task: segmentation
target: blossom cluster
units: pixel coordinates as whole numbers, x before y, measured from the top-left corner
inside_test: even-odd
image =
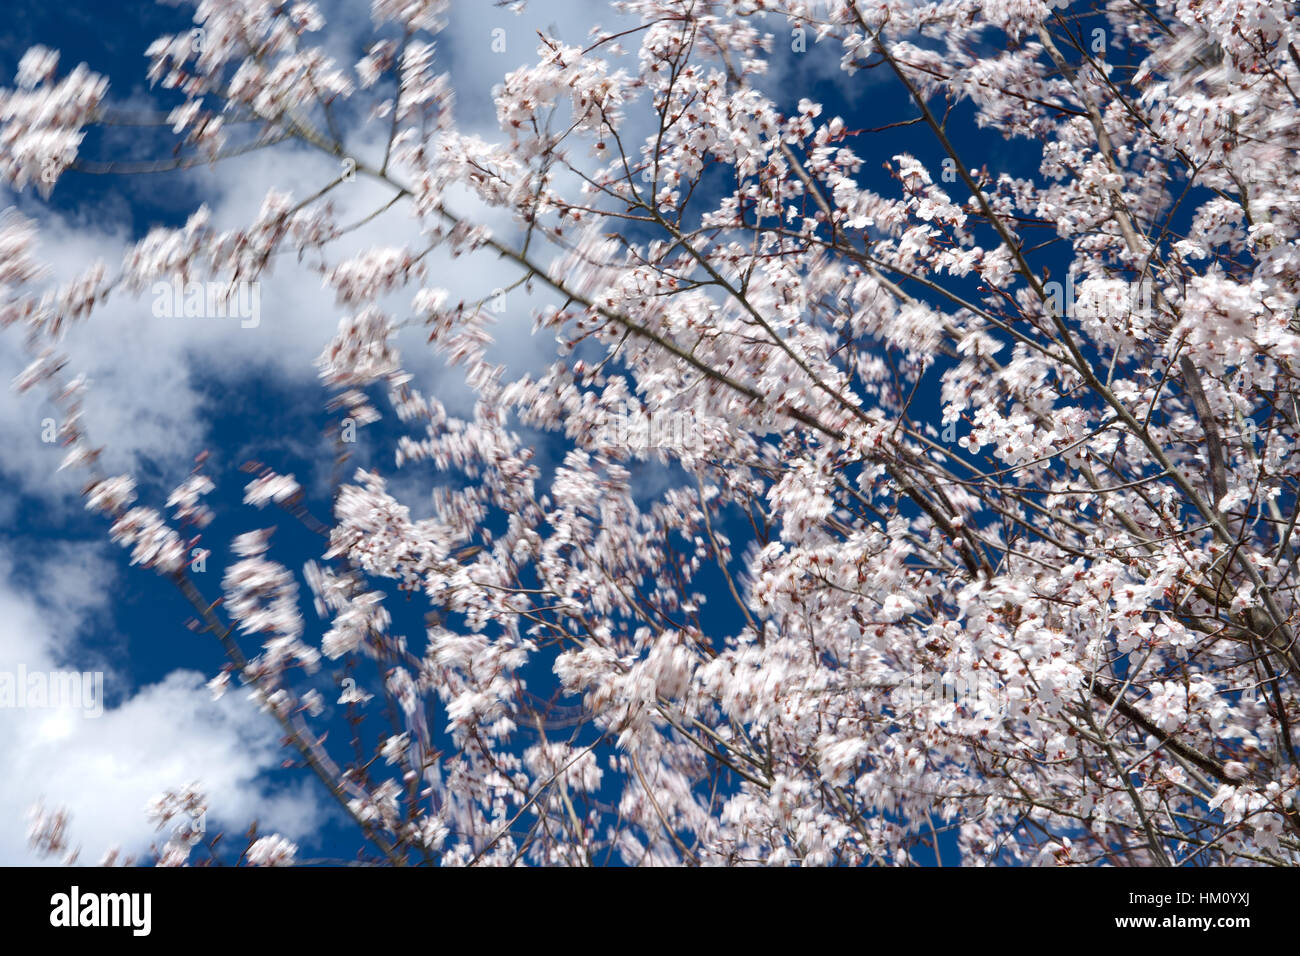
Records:
[[[1299,17],[1268,0],[1071,4],[1072,17],[1114,39],[1103,57],[1043,0],[890,4],[843,0],[622,0],[613,12],[634,24],[578,48],[550,36],[495,89],[496,136],[459,129],[435,37],[450,15],[445,1],[377,0],[356,83],[306,40],[326,27],[311,3],[202,0],[199,50],[178,34],[151,46],[151,78],[190,97],[175,132],[195,131],[211,102],[266,125],[267,147],[323,151],[387,186],[419,228],[421,244],[347,249],[323,184],[301,202],[274,191],[248,227],[219,233],[202,207],[180,229],[156,229],[126,254],[125,289],[205,271],[247,280],[268,273],[276,253],[313,251],[341,315],[316,364],[331,409],[367,425],[395,412],[394,474],[350,467],[330,490],[328,522],[309,513],[313,490],[268,469],[246,487],[246,504],[280,509],[322,534],[322,550],[303,570],[320,621],[298,613],[298,574],[273,557],[271,527],[236,536],[221,609],[201,608],[240,676],[343,808],[375,860],[463,865],[586,864],[615,855],[629,864],[913,864],[923,840],[952,833],[964,862],[984,864],[1276,864],[1300,862],[1295,733],[1300,682],[1296,455],[1300,388]],[[75,414],[81,391],[58,344],[73,320],[90,321],[108,286],[97,272],[54,294],[43,290],[34,223],[0,220],[0,318],[26,331],[31,362],[16,387],[44,385]],[[21,187],[48,157],[65,167],[106,91],[84,70],[56,83],[54,54],[34,50],[0,100],[0,175]],[[75,416],[67,465],[93,471],[85,496],[132,558],[187,585],[188,542],[138,496],[131,476],[104,477]],[[491,358],[497,332],[484,304],[437,285],[425,255],[489,256],[548,301],[519,294],[546,366],[520,375]],[[783,37],[806,28],[857,83],[868,66],[907,96],[908,114],[885,121],[842,115],[769,81],[801,52]],[[321,655],[380,675],[341,699],[351,715],[382,694],[392,725],[333,753],[309,721],[324,709],[315,674]],[[472,411],[455,416],[404,368],[396,339],[414,324],[474,393]],[[999,173],[961,147],[948,114],[1032,157],[1032,173]],[[370,95],[383,157],[351,156],[330,107]],[[196,470],[166,500],[177,522],[207,528],[212,481]],[[608,423],[628,406],[661,423],[653,463]],[[292,863],[297,846],[263,836],[245,854],[253,864]],[[399,627],[386,605],[399,593],[423,603],[426,628]],[[1075,277],[1097,308],[1063,308],[1058,277]],[[420,518],[398,489],[437,473]],[[918,156],[899,127],[919,127],[933,152]],[[39,832],[58,851],[67,843],[55,819]],[[979,694],[913,692],[917,686],[979,688]],[[246,660],[236,638],[263,641]]]

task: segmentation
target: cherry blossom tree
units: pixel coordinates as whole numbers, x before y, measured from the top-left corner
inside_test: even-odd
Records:
[[[355,65],[328,56],[324,16],[309,2],[201,0],[189,32],[150,45],[148,80],[185,100],[164,117],[176,136],[175,164],[210,164],[249,150],[317,150],[339,162],[338,179],[269,193],[255,222],[221,232],[205,209],[134,244],[123,261],[59,286],[44,278],[37,220],[9,214],[0,230],[0,319],[33,355],[16,389],[47,388],[60,404],[67,466],[86,472],[85,501],[136,563],[173,581],[230,660],[213,690],[241,683],[280,726],[292,757],[353,819],[363,858],[386,864],[910,864],[948,833],[966,865],[1291,865],[1299,861],[1297,517],[1300,68],[1297,8],[1271,0],[936,0],[621,0],[584,48],[542,34],[532,63],[501,77],[492,139],[464,132],[437,42],[448,0],[373,0],[373,35]],[[166,501],[139,502],[133,476],[106,474],[81,416],[88,392],[61,348],[110,296],[144,295],[158,282],[258,283],[282,253],[311,264],[337,296],[340,321],[317,366],[339,429],[399,420],[393,471],[424,463],[457,480],[433,488],[434,517],[417,521],[378,471],[344,468],[324,515],[295,478],[252,463],[244,501],[289,515],[321,535],[321,553],[299,570],[280,563],[269,521],[226,543],[203,539],[214,481],[202,457]],[[104,79],[34,48],[0,98],[0,177],[38,192],[97,163],[80,156],[83,131],[116,115]],[[544,373],[518,375],[488,357],[500,314],[438,286],[425,262],[432,251],[500,259],[551,355]],[[899,115],[838,116],[767,81],[813,55],[836,58],[847,82],[880,83],[907,96]],[[419,227],[419,243],[346,253],[333,197],[352,178],[373,181]],[[473,415],[457,418],[406,369],[394,339],[414,323],[476,393]],[[357,660],[380,677],[348,688],[353,744],[323,739],[320,664]],[[1001,135],[1037,172],[1018,178],[968,152],[963,127]],[[189,565],[195,547],[233,554],[218,593],[205,593]],[[403,633],[387,608],[398,590],[427,605],[424,633]],[[244,854],[249,863],[293,862],[294,845],[263,835]],[[194,792],[168,795],[152,812],[164,822],[204,804]],[[647,498],[636,476],[651,461],[675,477]],[[350,123],[383,130],[381,151],[354,149]],[[43,816],[35,830],[66,849],[65,820]],[[305,585],[320,621],[303,620],[295,601]],[[181,838],[161,862],[199,862]],[[611,422],[643,421],[639,442]]]

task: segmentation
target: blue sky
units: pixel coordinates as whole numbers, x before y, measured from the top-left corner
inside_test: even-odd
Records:
[[[155,835],[144,817],[144,801],[157,792],[199,779],[211,797],[209,827],[228,830],[232,844],[252,821],[301,842],[305,859],[350,857],[359,844],[307,771],[282,769],[275,725],[237,689],[215,702],[203,684],[225,663],[216,641],[184,629],[192,612],[169,581],[129,565],[127,553],[108,542],[105,523],[82,509],[78,477],[54,473],[63,452],[40,441],[41,422],[55,413],[39,395],[9,395],[0,404],[0,634],[0,670],[13,665],[106,672],[106,713],[96,720],[39,712],[1,711],[0,864],[27,861],[22,813],[35,798],[69,806],[85,863],[115,843],[143,853]],[[86,418],[111,474],[129,470],[140,484],[141,501],[159,508],[202,450],[218,489],[208,499],[218,517],[204,534],[213,554],[195,583],[216,598],[233,535],[275,523],[273,557],[296,571],[323,551],[322,540],[282,514],[259,513],[242,503],[245,461],[256,459],[303,482],[312,512],[326,518],[333,462],[327,396],[312,365],[342,314],[311,274],[288,263],[264,283],[259,327],[243,329],[233,320],[156,319],[147,300],[117,299],[71,336],[70,352],[93,379]],[[330,161],[316,153],[251,155],[219,166],[144,177],[65,175],[49,200],[0,188],[0,207],[15,205],[42,223],[42,252],[61,275],[71,275],[100,257],[114,270],[126,246],[155,226],[179,226],[200,201],[209,204],[218,227],[250,220],[271,185],[306,196],[337,175]],[[122,110],[175,101],[146,87],[144,50],[155,36],[188,29],[190,9],[139,2],[114,3],[19,0],[9,5],[0,48],[0,78],[8,82],[24,49],[40,43],[62,51],[61,73],[81,61],[110,78],[110,103]],[[453,23],[437,42],[454,79],[460,120],[490,136],[494,125],[489,89],[507,69],[531,59],[538,27],[580,43],[599,3],[536,3],[521,17],[469,0],[453,4]],[[837,43],[789,55],[788,28],[773,22],[780,58],[771,84],[788,110],[804,95],[825,104],[823,118],[839,113],[850,128],[873,127],[913,115],[898,84],[873,74],[840,75]],[[554,344],[529,338],[530,309],[546,300],[519,295],[510,300],[496,354],[516,371],[542,367]],[[468,412],[469,392],[421,344],[419,332],[401,341],[408,369],[454,412]],[[506,266],[485,256],[438,264],[439,283],[477,298],[515,278]],[[1031,151],[956,123],[957,142],[979,166],[1026,175]],[[338,62],[355,63],[368,18],[368,2],[322,4]],[[166,157],[164,142],[135,129],[88,136],[81,155],[88,159]],[[942,154],[925,128],[893,130],[863,170],[867,183],[884,179],[879,164],[908,150],[936,169]],[[375,465],[388,476],[399,423],[383,403],[384,421],[365,429],[347,468]],[[396,473],[392,485],[418,518],[429,513],[428,489],[440,479],[426,468]],[[364,232],[363,241],[397,245],[413,233],[410,220],[395,212]],[[411,634],[417,653],[424,605],[403,606],[400,597],[390,602],[396,631]],[[360,179],[340,201],[348,211],[369,212],[387,197]],[[724,634],[740,626],[728,600],[708,605],[703,619]],[[8,335],[0,361],[10,378],[25,364],[16,336]],[[310,643],[324,632],[300,577],[301,603]],[[737,515],[724,526],[738,556],[753,533]],[[671,471],[645,464],[640,477],[647,490],[674,480]],[[939,425],[937,394],[921,394],[915,411]],[[507,53],[491,54],[488,35],[496,25],[507,30]],[[543,469],[563,455],[563,443],[543,438]],[[382,132],[370,126],[354,138],[372,154]],[[343,675],[337,662],[325,662],[321,687]],[[347,739],[337,708],[332,708],[338,738]],[[951,840],[944,839],[945,863],[957,857]]]

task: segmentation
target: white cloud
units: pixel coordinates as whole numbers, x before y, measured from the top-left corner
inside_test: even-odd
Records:
[[[239,692],[213,702],[201,673],[177,669],[160,682],[139,688],[123,687],[127,676],[110,668],[104,677],[105,697],[115,704],[97,716],[94,697],[59,701],[60,706],[0,708],[0,765],[6,769],[0,788],[0,866],[41,862],[27,844],[27,810],[39,800],[48,808],[64,806],[71,812],[71,841],[82,848],[82,863],[94,863],[111,845],[141,856],[168,836],[156,833],[145,815],[146,802],[160,793],[197,781],[209,797],[208,828],[226,830],[234,842],[255,818],[264,832],[277,830],[299,841],[317,828],[325,811],[317,791],[302,787],[268,796],[264,773],[277,767],[283,756],[276,725]],[[104,667],[101,658],[80,648],[75,639],[92,615],[102,612],[113,582],[110,566],[94,557],[93,549],[64,546],[39,575],[47,587],[15,589],[12,554],[0,555],[0,674],[17,675],[21,666],[27,675]]]

